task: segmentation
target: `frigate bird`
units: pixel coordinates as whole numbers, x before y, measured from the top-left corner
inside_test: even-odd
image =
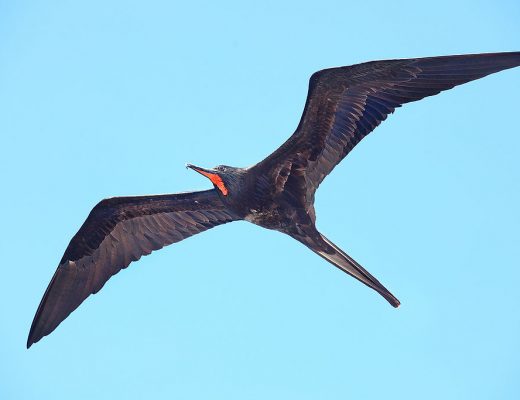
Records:
[[[239,168],[222,165],[209,169],[187,164],[187,166],[208,178],[215,186],[211,190],[174,194],[110,198],[103,200],[95,206],[68,246],[36,312],[27,341],[27,348],[50,333],[91,294],[98,292],[109,278],[144,255],[221,224],[242,220],[289,235],[332,264],[382,295],[392,306],[398,307],[400,303],[378,280],[352,258],[317,230],[314,205],[315,192],[323,180],[359,142],[400,106],[502,70],[520,65],[520,52],[510,52],[376,61],[318,71],[311,76],[304,110],[294,134],[277,150],[262,161],[248,168]]]

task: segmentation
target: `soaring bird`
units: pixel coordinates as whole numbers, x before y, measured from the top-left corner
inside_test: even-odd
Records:
[[[27,347],[49,334],[91,294],[97,293],[112,276],[142,256],[216,226],[238,220],[245,220],[262,227],[285,233],[303,244],[332,264],[377,292],[396,308],[400,305],[399,300],[362,266],[317,230],[314,204],[315,192],[323,180],[358,143],[400,106],[502,70],[520,66],[520,52],[510,52],[376,61],[318,71],[311,76],[304,110],[295,132],[282,146],[262,161],[248,168],[239,168],[222,165],[208,169],[189,164],[185,165],[208,178],[214,186],[212,190],[174,194],[108,198],[98,203],[70,242],[40,303],[30,329]]]

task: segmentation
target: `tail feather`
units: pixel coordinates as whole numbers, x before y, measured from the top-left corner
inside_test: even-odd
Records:
[[[335,250],[333,253],[329,253],[319,248],[310,247],[312,250],[338,268],[360,281],[380,294],[394,307],[398,308],[401,302],[372,275],[358,263],[347,254],[328,239],[321,234],[321,237],[325,243]]]

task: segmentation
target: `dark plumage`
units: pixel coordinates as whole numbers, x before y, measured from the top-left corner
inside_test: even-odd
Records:
[[[112,198],[101,201],[92,211],[67,248],[39,306],[29,334],[28,347],[50,333],[91,294],[99,291],[110,277],[143,255],[218,225],[236,220],[243,220],[290,235],[331,263],[381,294],[392,306],[397,307],[400,303],[380,282],[349,256],[320,233],[315,226],[314,195],[319,185],[338,163],[368,134],[398,107],[493,73],[520,65],[520,52],[511,52],[368,62],[352,66],[327,69],[312,74],[304,111],[295,133],[278,149],[263,161],[249,168],[219,167],[208,169],[187,165],[210,179],[215,186],[213,190],[168,195]]]

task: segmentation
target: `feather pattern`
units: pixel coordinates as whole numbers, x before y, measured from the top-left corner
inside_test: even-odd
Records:
[[[111,277],[134,261],[139,260],[142,256],[218,225],[235,220],[236,216],[224,206],[215,189],[207,191],[166,195],[110,198],[102,201],[94,208],[67,248],[41,302],[33,322],[27,343],[28,347],[50,333],[91,294],[97,293]]]
[[[316,72],[310,78],[308,94],[303,114],[295,132],[280,148],[254,167],[260,173],[271,177],[271,181],[278,185],[289,186],[295,175],[305,176],[305,183],[299,193],[308,209],[313,204],[315,191],[323,180],[358,143],[401,105],[440,93],[453,87],[520,64],[520,52],[512,52],[393,60],[369,62],[351,66],[327,69]],[[286,170],[278,168],[281,164],[291,163],[291,175],[287,176]]]

